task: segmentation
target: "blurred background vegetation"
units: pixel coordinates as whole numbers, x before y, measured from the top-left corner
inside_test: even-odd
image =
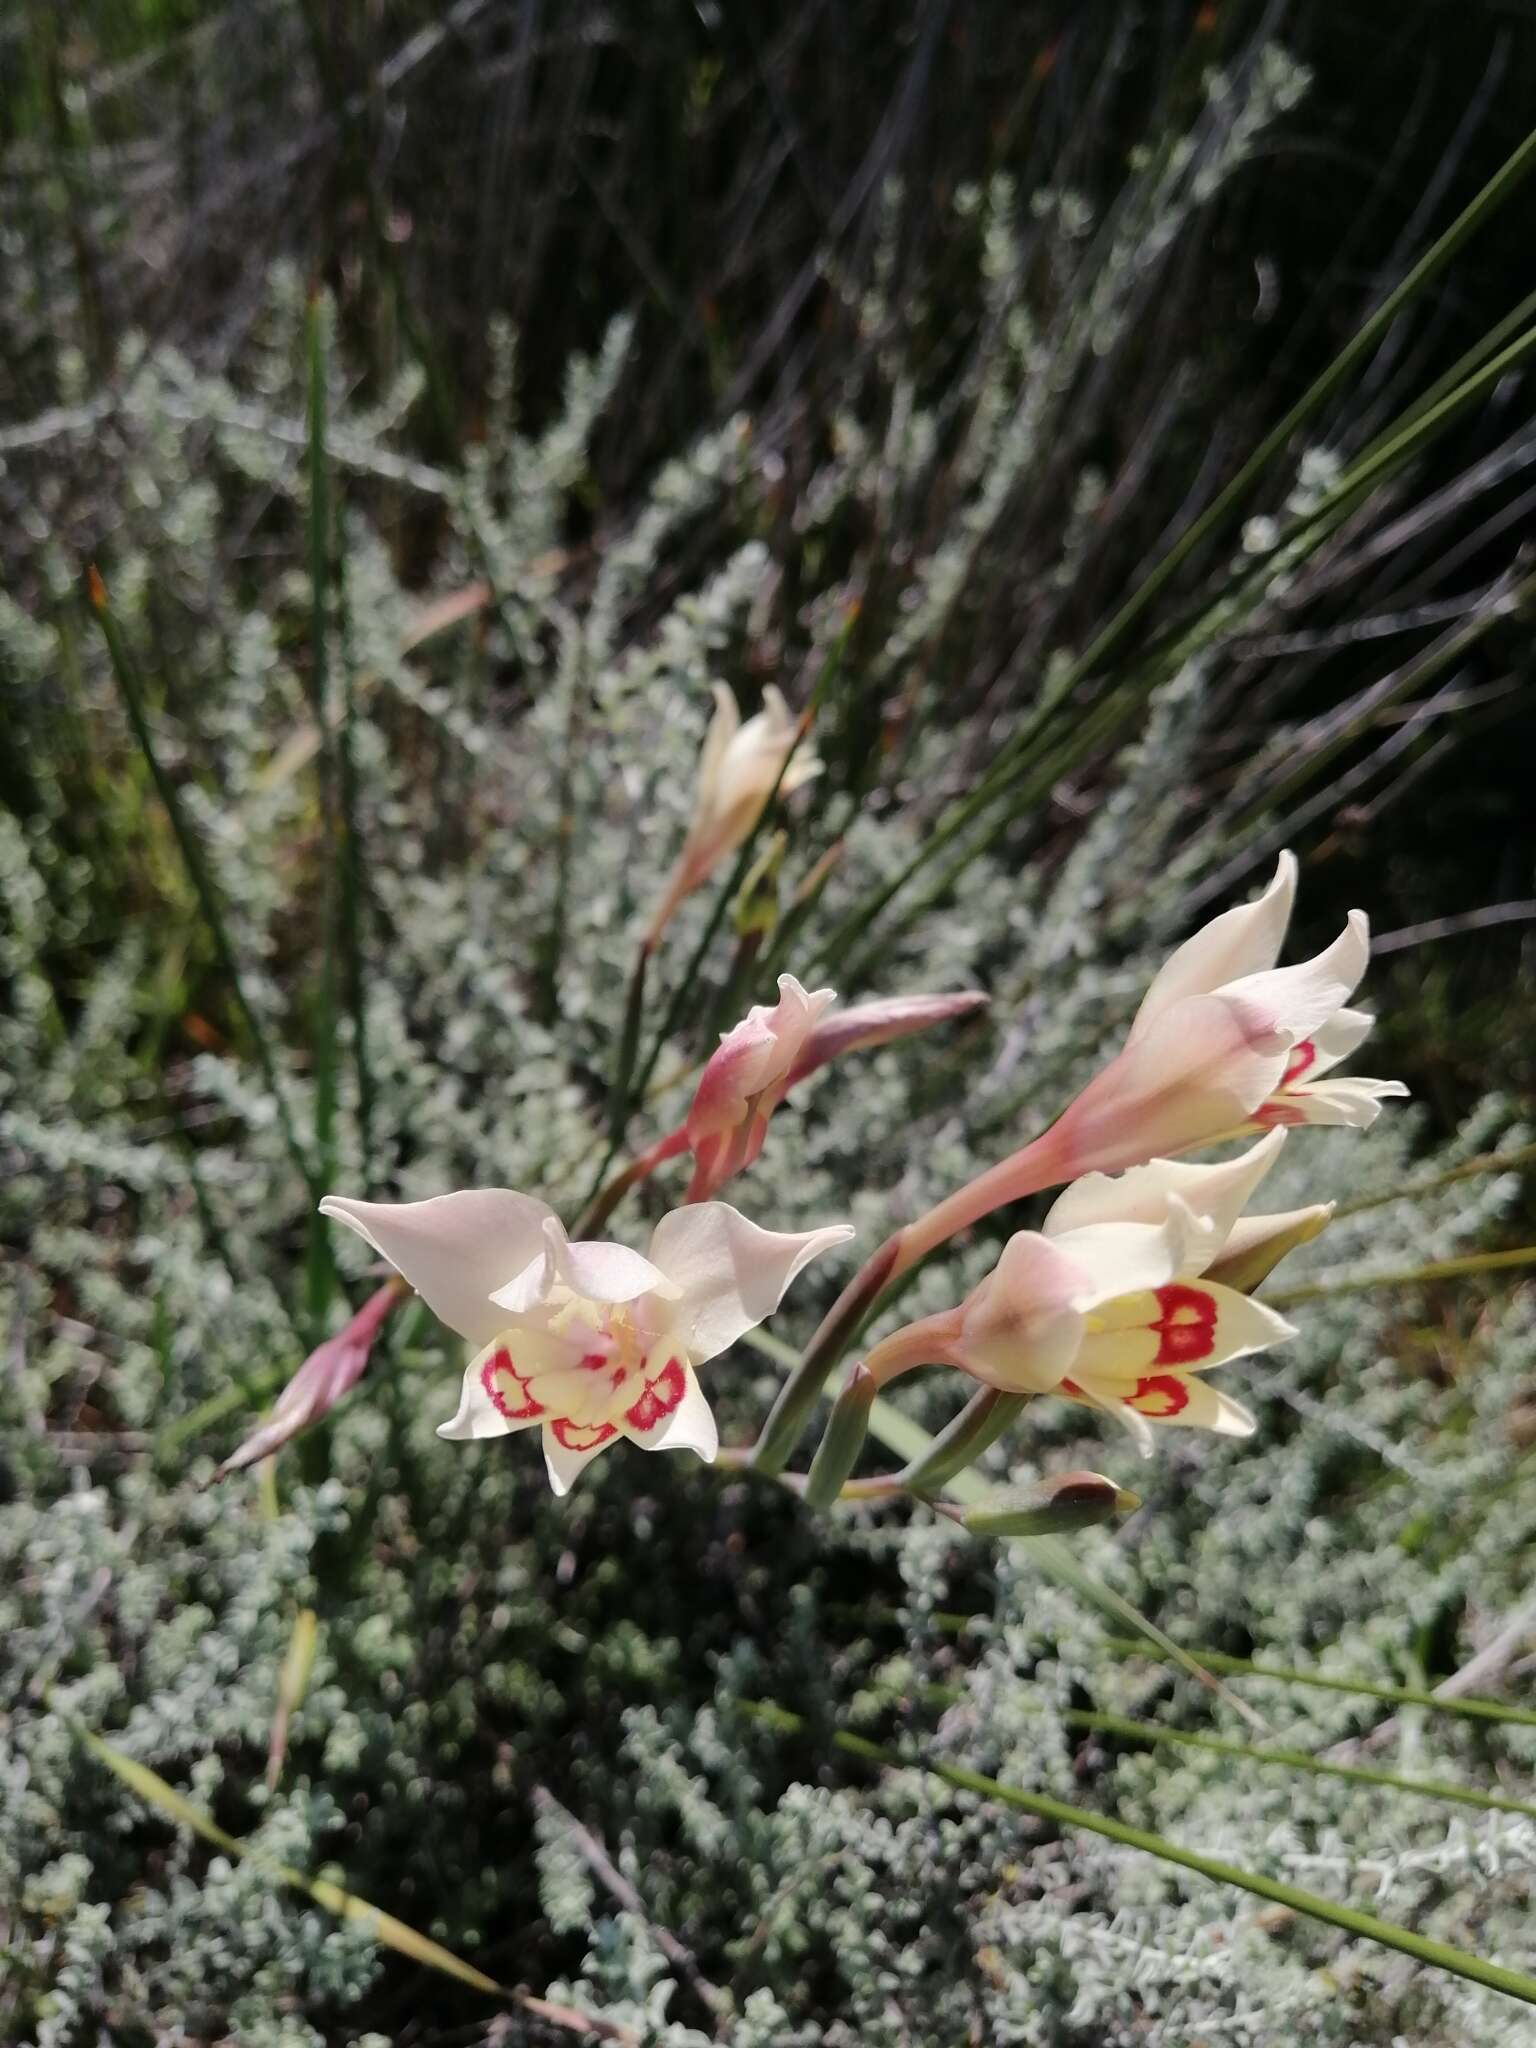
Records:
[[[1354,1781],[1278,1775],[1096,1724],[1116,1712],[1193,1740],[1254,1741],[1231,1703],[1111,1648],[1073,1565],[865,1516],[814,1524],[775,1494],[662,1460],[608,1460],[559,1508],[528,1461],[466,1457],[432,1438],[453,1348],[417,1315],[344,1408],[249,1487],[196,1485],[369,1278],[312,1218],[317,1187],[391,1196],[504,1180],[576,1210],[609,1143],[652,1112],[625,1054],[624,996],[637,937],[681,838],[711,678],[817,700],[822,782],[786,814],[777,927],[760,955],[690,904],[653,971],[643,1044],[664,1083],[785,966],[844,993],[980,985],[993,1020],[825,1083],[740,1192],[764,1222],[856,1216],[865,1245],[1050,1115],[1123,1025],[1162,946],[1301,852],[1304,947],[1364,902],[1379,934],[1370,1071],[1408,1078],[1419,1107],[1366,1136],[1299,1133],[1276,1204],[1334,1194],[1359,1206],[1307,1261],[1322,1287],[1529,1241],[1536,1209],[1513,1173],[1454,1175],[1484,1155],[1523,1159],[1536,1074],[1533,606],[1536,21],[1519,5],[1276,4],[551,0],[19,0],[0,17],[0,1244],[8,1357],[0,1470],[0,2039],[272,2043],[609,2039],[837,2048],[922,2041],[1528,2044],[1524,2008],[1194,1886],[905,1775],[828,1764],[828,1730],[932,1725],[942,1754],[1359,1902],[1531,1969],[1530,1730],[1419,1713],[1424,1689],[1472,1669],[1493,1689],[1529,1643],[1531,1304],[1502,1277],[1318,1299],[1299,1344],[1255,1381],[1253,1445],[1171,1444],[1131,1525],[1076,1547],[1098,1586],[1212,1656],[1339,1671],[1404,1691],[1403,1722],[1327,1689],[1254,1692],[1289,1746],[1470,1791],[1475,1821]],[[423,1972],[272,1869],[326,1871],[557,2011],[486,2021],[484,1991]],[[1121,1459],[1091,1422],[1043,1407],[993,1472]],[[156,1791],[84,1766],[103,1734],[267,1862],[171,1826]],[[777,1381],[759,1353],[720,1372],[728,1436],[754,1428]],[[763,1696],[809,1717],[791,1740],[741,1718]],[[995,1253],[1002,1219],[957,1256],[972,1279]],[[906,1418],[941,1424],[945,1390],[920,1387]]]

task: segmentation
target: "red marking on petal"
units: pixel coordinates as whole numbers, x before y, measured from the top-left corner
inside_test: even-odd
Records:
[[[607,1353],[598,1351],[586,1354],[578,1361],[580,1369],[591,1372],[596,1372],[605,1369],[610,1361]]]
[[[1252,1123],[1266,1130],[1282,1127],[1295,1127],[1303,1125],[1308,1121],[1304,1108],[1272,1097],[1253,1114]]]
[[[1280,1084],[1282,1089],[1301,1078],[1317,1060],[1316,1044],[1310,1040],[1303,1040],[1293,1047]]]
[[[1123,1404],[1144,1415],[1166,1419],[1177,1415],[1190,1403],[1189,1389],[1176,1374],[1154,1374],[1139,1378],[1133,1393],[1122,1397]]]
[[[556,1418],[549,1425],[556,1439],[563,1448],[575,1452],[590,1450],[608,1442],[617,1434],[615,1427],[610,1424],[583,1425],[566,1418]]]
[[[1215,1347],[1216,1301],[1211,1295],[1196,1287],[1175,1283],[1154,1290],[1162,1314],[1149,1327],[1159,1335],[1159,1349],[1153,1362],[1158,1365],[1191,1363],[1209,1356]]]
[[[543,1407],[532,1395],[528,1379],[516,1372],[509,1352],[502,1347],[482,1366],[480,1377],[482,1388],[493,1405],[504,1418],[510,1421],[529,1420],[544,1413]],[[504,1392],[497,1384],[498,1378],[512,1382],[516,1394]]]
[[[634,1428],[645,1433],[652,1431],[680,1405],[686,1388],[685,1374],[681,1362],[673,1357],[658,1375],[647,1381],[639,1400],[626,1412],[626,1421]]]

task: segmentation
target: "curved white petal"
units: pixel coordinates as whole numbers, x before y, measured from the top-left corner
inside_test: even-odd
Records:
[[[691,1360],[698,1364],[721,1353],[743,1333],[773,1313],[796,1274],[824,1251],[849,1241],[855,1234],[850,1225],[836,1225],[801,1233],[779,1233],[760,1228],[727,1203],[707,1202],[677,1208],[658,1222],[649,1247],[650,1258],[677,1290],[676,1324],[684,1334]]]
[[[320,1202],[320,1212],[353,1228],[407,1280],[439,1319],[477,1346],[486,1343],[504,1326],[505,1318],[492,1303],[493,1292],[522,1270],[540,1251],[543,1229],[554,1213],[541,1201],[508,1189],[458,1191],[404,1204],[377,1203],[330,1195]]]
[[[582,1448],[572,1448],[570,1444],[561,1441],[554,1426],[545,1425],[542,1440],[547,1472],[552,1489],[558,1498],[566,1495],[581,1472],[592,1460],[613,1443],[620,1440],[617,1431],[609,1427],[608,1434]],[[579,1435],[584,1436],[600,1436],[600,1429],[594,1428]],[[567,1432],[574,1442],[579,1440],[578,1432]]]
[[[1312,1035],[1314,1057],[1303,1079],[1312,1080],[1355,1052],[1373,1028],[1377,1018],[1372,1014],[1344,1007]]]
[[[1170,1196],[1178,1196],[1197,1217],[1207,1219],[1215,1228],[1214,1250],[1220,1250],[1235,1227],[1249,1199],[1274,1162],[1286,1135],[1277,1129],[1238,1157],[1209,1165],[1157,1158],[1115,1177],[1090,1173],[1071,1184],[1055,1202],[1042,1225],[1045,1235],[1056,1237],[1100,1223],[1121,1222],[1158,1225],[1167,1219]]]
[[[1336,1017],[1363,976],[1369,961],[1369,927],[1365,912],[1350,911],[1344,930],[1328,948],[1308,961],[1287,968],[1252,974],[1224,985],[1216,992],[1271,1016],[1275,1028],[1289,1034],[1292,1044],[1311,1036]]]
[[[1312,1085],[1304,1085],[1286,1090],[1279,1100],[1284,1107],[1299,1114],[1302,1122],[1320,1125],[1367,1128],[1377,1120],[1383,1100],[1409,1097],[1410,1090],[1399,1080],[1381,1080],[1360,1076],[1336,1076]]]
[[[1225,912],[1206,924],[1170,956],[1149,987],[1132,1027],[1133,1036],[1157,1015],[1186,997],[1210,992],[1234,980],[1272,968],[1279,955],[1295,897],[1297,874],[1296,858],[1288,851],[1280,853],[1274,878],[1258,900]]]

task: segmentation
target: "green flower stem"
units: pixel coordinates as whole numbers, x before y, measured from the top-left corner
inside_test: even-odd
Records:
[[[1281,1308],[1319,1299],[1381,1287],[1410,1286],[1479,1273],[1536,1265],[1536,1245],[1504,1250],[1473,1254],[1379,1274],[1358,1275],[1334,1281],[1316,1282],[1263,1296],[1266,1305]]]
[[[781,1389],[755,1446],[752,1461],[754,1468],[769,1475],[782,1471],[830,1374],[896,1268],[902,1249],[902,1232],[888,1238],[839,1296]]]
[[[954,1788],[1004,1805],[1064,1829],[1081,1829],[1221,1884],[1246,1891],[1358,1938],[1375,1941],[1424,1963],[1528,2003],[1536,2004],[1536,1978],[1480,1958],[1472,1953],[1254,1871],[1190,1850],[1164,1837],[1041,1793],[1031,1792],[967,1769],[920,1756],[904,1755],[839,1727],[828,1738],[834,1748],[882,1769],[921,1770]],[[740,1702],[742,1711],[766,1726],[789,1734],[810,1732],[805,1719],[771,1702]]]
[[[1014,1421],[1030,1397],[983,1386],[971,1398],[952,1421],[934,1440],[929,1451],[912,1461],[899,1475],[901,1483],[912,1492],[926,1492],[943,1485],[962,1469],[975,1463]]]

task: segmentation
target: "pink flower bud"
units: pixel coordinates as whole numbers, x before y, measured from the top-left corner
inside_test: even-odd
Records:
[[[393,1277],[377,1290],[342,1330],[313,1350],[281,1392],[267,1421],[249,1435],[213,1473],[213,1482],[273,1455],[303,1429],[323,1417],[361,1377],[368,1365],[371,1347],[388,1314],[406,1293],[399,1280]]]

